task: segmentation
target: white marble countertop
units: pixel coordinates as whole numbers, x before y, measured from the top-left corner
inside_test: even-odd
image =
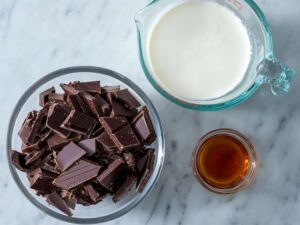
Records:
[[[300,220],[300,151],[299,147],[300,129],[300,93],[297,89],[300,85],[299,76],[294,82],[291,93],[287,96],[273,97],[267,87],[261,88],[250,100],[232,109],[219,112],[207,113],[192,111],[181,108],[167,101],[156,92],[144,77],[138,59],[135,26],[133,20],[134,14],[146,4],[147,0],[30,0],[1,0],[0,5],[0,167],[0,224],[11,225],[55,225],[63,223],[44,214],[27,201],[17,188],[8,170],[5,152],[5,141],[8,119],[17,100],[30,84],[45,74],[62,67],[78,65],[92,65],[106,67],[124,74],[140,85],[150,97],[159,111],[166,135],[166,160],[164,169],[156,188],[144,201],[128,214],[107,224],[156,225],[174,224],[183,225],[201,224],[210,225],[298,225]],[[199,137],[210,130],[221,127],[227,127],[237,129],[251,138],[257,150],[259,164],[256,180],[247,190],[232,196],[221,196],[210,193],[200,187],[192,175],[190,161],[193,149]],[[299,42],[300,30],[300,3],[296,0],[257,0],[258,4],[265,13],[272,27],[274,36],[274,46],[276,55],[300,72],[300,46]]]

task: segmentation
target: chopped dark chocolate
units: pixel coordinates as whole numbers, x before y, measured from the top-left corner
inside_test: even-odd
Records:
[[[125,169],[124,165],[124,161],[120,159],[117,159],[110,164],[107,169],[102,172],[97,178],[101,185],[105,187],[108,190],[112,192],[113,192],[124,179]]]
[[[67,138],[64,138],[59,135],[55,133],[52,133],[54,134],[47,139],[47,143],[50,149],[53,150],[64,147],[64,146],[68,144],[72,141],[77,141],[81,139],[81,136],[79,135],[71,135]]]
[[[91,156],[95,154],[97,150],[97,143],[96,139],[92,138],[94,139],[89,139],[83,140],[78,143],[78,147],[79,146],[85,151],[87,156]]]
[[[116,99],[124,103],[125,103],[126,107],[130,109],[134,109],[140,107],[138,106],[142,106],[141,105],[136,99],[128,90],[129,89],[125,89],[115,92]]]
[[[140,145],[140,143],[132,129],[129,125],[122,128],[115,132],[116,133],[111,134],[111,138],[114,142],[120,151],[122,151],[134,148]]]
[[[55,93],[55,89],[56,88],[52,87],[50,88],[45,91],[40,93],[39,98],[39,104],[42,108],[49,100],[49,95],[53,93]]]
[[[77,203],[85,206],[94,205],[102,201],[106,197],[111,195],[113,202],[118,202],[131,188],[136,183],[136,192],[142,192],[152,174],[154,161],[154,150],[148,147],[156,138],[155,131],[147,107],[142,107],[139,111],[140,103],[128,89],[121,90],[119,86],[109,86],[101,87],[99,81],[83,82],[76,81],[61,85],[64,93],[56,93],[53,87],[40,94],[40,101],[42,108],[38,111],[32,111],[26,117],[18,134],[22,141],[21,153],[11,149],[11,162],[18,169],[26,173],[31,187],[37,195],[45,197],[48,202],[69,216],[73,215],[69,209],[74,209]]]
[[[156,139],[156,136],[154,128],[150,117],[148,111],[145,107],[143,107],[136,117],[133,119],[132,124],[134,130],[141,143],[150,144]]]
[[[59,188],[67,190],[75,189],[79,187],[96,177],[97,177],[99,171],[101,167],[100,166],[85,160],[80,160],[71,167],[65,171],[53,181],[53,184]]]
[[[47,128],[48,127],[56,133],[65,138],[66,138],[69,136],[70,132],[60,127],[61,125],[65,120],[68,116],[71,110],[70,107],[56,103],[56,104],[51,105],[48,112],[48,116],[46,124]]]
[[[97,139],[97,140],[103,147],[108,149],[112,149],[116,148],[116,146],[114,142],[111,138],[107,131],[104,131]]]
[[[88,184],[83,187],[83,188],[85,191],[89,196],[92,200],[93,202],[94,200],[95,204],[100,196],[99,193],[95,190],[91,184]]]
[[[128,121],[127,121],[126,117],[103,117],[99,119],[100,122],[107,132],[112,133],[113,133],[120,128],[125,125],[128,125]]]
[[[95,126],[96,124],[96,120],[93,118],[83,113],[78,111],[72,110],[68,116],[63,122],[61,125],[61,128],[80,134],[90,134]]]
[[[114,93],[120,90],[120,86],[116,85],[118,86],[106,86],[102,87],[102,93]]]
[[[14,166],[19,170],[23,172],[29,172],[31,170],[29,166],[27,164],[26,166],[26,161],[25,159],[26,155],[21,153],[14,150],[11,150],[11,160]]]
[[[117,100],[112,100],[111,107],[112,107],[111,116],[115,116],[114,117],[118,116],[122,116],[131,117],[135,115],[136,114],[136,110],[135,109],[131,110],[125,107],[125,105],[121,102]]]
[[[142,193],[152,174],[153,170],[154,160],[155,158],[153,150],[148,150],[147,155],[148,155],[146,164],[144,170],[140,175],[137,182],[136,191]]]
[[[50,194],[46,195],[46,200],[47,202],[63,212],[64,213],[69,216],[71,216],[73,215],[71,211],[65,201],[58,195],[56,191],[55,191]]]
[[[100,81],[92,81],[90,82],[77,82],[72,85],[75,89],[80,91],[83,92],[97,93],[101,93]]]
[[[117,190],[112,199],[115,203],[121,200],[125,194],[129,191],[136,181],[136,177],[132,176],[128,177],[127,177],[126,181],[122,184],[120,188]]]
[[[87,153],[81,148],[77,145],[72,142],[65,146],[57,155],[55,160],[63,172],[65,170],[68,168],[78,160],[84,155]]]
[[[56,103],[64,103],[66,99],[66,95],[65,94],[51,93],[50,93],[48,98],[50,99],[48,100]]]

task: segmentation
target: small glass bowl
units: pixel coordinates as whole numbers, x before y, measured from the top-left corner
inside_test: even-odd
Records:
[[[84,66],[78,67],[71,67],[58,70],[51,73],[42,78],[33,84],[22,96],[15,107],[9,122],[7,137],[7,157],[11,173],[18,187],[31,203],[47,214],[57,219],[68,222],[82,224],[100,223],[114,219],[123,215],[128,212],[144,199],[149,192],[153,189],[158,179],[161,172],[164,160],[165,150],[164,136],[160,120],[158,114],[150,100],[142,90],[135,84],[123,75],[107,69],[96,67]],[[90,206],[85,206],[77,205],[73,213],[73,217],[69,217],[63,214],[54,207],[48,204],[43,197],[36,196],[35,192],[31,189],[25,173],[18,171],[12,164],[10,157],[10,149],[19,150],[21,147],[21,141],[18,135],[18,132],[28,112],[39,108],[38,104],[39,100],[39,93],[48,88],[54,86],[59,93],[60,90],[59,83],[67,83],[73,81],[91,81],[93,80],[100,80],[102,85],[119,85],[123,88],[128,88],[142,104],[147,106],[157,135],[157,140],[151,145],[156,149],[155,163],[153,173],[147,185],[142,193],[137,193],[132,189],[121,201],[115,204],[109,197],[96,205]]]
[[[240,191],[244,189],[250,185],[254,178],[256,173],[256,163],[257,165],[256,155],[254,147],[248,138],[239,132],[235,130],[225,128],[221,128],[212,131],[204,135],[200,140],[193,154],[192,159],[192,164],[193,172],[196,178],[202,186],[208,190],[217,194],[232,194]],[[243,177],[234,187],[228,188],[217,188],[211,185],[204,180],[201,175],[197,167],[197,161],[198,157],[201,152],[203,143],[207,140],[216,135],[225,135],[230,136],[239,141],[245,148],[248,154],[249,158],[249,167],[247,173]]]

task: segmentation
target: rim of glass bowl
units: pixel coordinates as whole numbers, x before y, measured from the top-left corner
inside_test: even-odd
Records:
[[[226,102],[208,105],[202,105],[185,101],[174,96],[170,94],[159,85],[155,80],[148,69],[145,62],[144,58],[144,54],[142,44],[142,39],[140,30],[139,25],[139,20],[135,17],[136,26],[137,24],[137,29],[139,52],[139,56],[142,68],[147,78],[154,88],[163,96],[172,102],[182,107],[194,110],[203,111],[215,111],[224,109],[232,107],[239,104],[243,102],[247,99],[254,94],[254,92],[264,83],[263,78],[259,77],[256,79],[251,87],[240,95]],[[264,14],[256,3],[252,0],[244,0],[252,9],[255,13],[259,19],[265,32],[266,43],[265,58],[273,58],[273,47],[272,32],[269,24]],[[143,9],[141,11],[150,6],[155,4],[161,0],[153,0]]]
[[[9,122],[6,144],[7,152],[7,157],[9,168],[14,180],[18,187],[28,200],[45,213],[57,219],[67,222],[82,224],[99,223],[115,219],[127,213],[144,199],[154,187],[161,173],[163,165],[165,152],[165,141],[162,126],[157,112],[151,101],[141,89],[134,83],[123,75],[108,69],[91,66],[78,66],[74,67],[69,67],[57,70],[41,78],[28,88],[18,101],[14,109]],[[15,127],[16,120],[20,111],[33,92],[35,92],[39,87],[56,78],[62,76],[73,73],[77,73],[84,72],[96,73],[109,76],[125,84],[129,87],[144,101],[153,117],[153,123],[157,132],[158,149],[157,150],[157,162],[154,169],[153,174],[149,181],[152,185],[147,185],[143,193],[139,194],[129,202],[125,204],[122,208],[114,213],[104,216],[92,218],[82,218],[70,217],[60,214],[38,202],[26,189],[18,175],[16,169],[12,164],[10,158],[10,151],[12,147],[12,138]]]

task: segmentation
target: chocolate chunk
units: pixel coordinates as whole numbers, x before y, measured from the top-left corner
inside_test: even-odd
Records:
[[[136,162],[135,164],[135,159],[132,153],[128,152],[127,153],[123,153],[123,157],[129,169],[133,171],[134,173],[135,171],[135,166]]]
[[[92,96],[91,94],[84,92],[86,93],[82,93],[81,95],[85,102],[96,117],[100,118],[102,116],[108,115],[110,112],[110,105],[99,95]]]
[[[125,103],[126,107],[130,109],[134,109],[142,105],[136,100],[136,98],[127,90],[129,89],[124,89],[122,90],[121,90],[115,93],[116,99],[124,103]]]
[[[35,144],[27,146],[24,146],[22,149],[22,153],[27,154],[29,154],[33,152],[41,150],[40,149],[38,143],[35,143]]]
[[[100,166],[85,160],[80,160],[71,167],[65,171],[58,177],[54,179],[53,184],[59,188],[67,190],[73,189],[77,188],[82,185],[96,177],[97,177],[99,171],[101,167]]]
[[[55,93],[55,89],[56,88],[52,87],[50,88],[45,91],[40,93],[39,98],[39,104],[42,108],[49,100],[49,95],[53,93]]]
[[[41,168],[46,171],[50,173],[52,173],[58,175],[62,172],[61,171],[57,169],[59,168],[55,166],[57,165],[52,161],[51,161],[49,162],[44,163],[44,164]]]
[[[107,132],[112,133],[113,133],[120,128],[125,125],[129,125],[128,124],[126,117],[103,117],[99,119],[100,122]]]
[[[72,85],[75,89],[80,91],[83,92],[97,93],[101,93],[100,82],[101,81],[92,81],[90,82],[79,82],[75,83]]]
[[[48,98],[50,99],[48,100],[56,103],[64,103],[66,100],[66,96],[65,94],[51,93]]]
[[[51,105],[48,112],[48,116],[46,124],[49,128],[59,135],[65,138],[66,138],[69,136],[70,132],[60,127],[61,125],[65,120],[68,116],[71,110],[70,109],[70,108],[64,105],[61,105],[57,103],[52,105]]]
[[[114,191],[119,184],[120,183],[123,181],[125,170],[124,164],[123,160],[119,159],[117,159],[110,164],[107,169],[102,172],[97,178],[101,185],[102,185],[108,190],[112,192]]]
[[[33,122],[35,121],[37,115],[37,111],[33,111],[29,113],[24,121],[20,130],[18,133],[21,139],[24,144],[27,144],[28,137],[32,129]]]
[[[38,150],[40,151],[36,151],[32,152],[25,157],[25,159],[26,163],[24,164],[28,165],[32,164],[41,157],[44,152],[44,150]]]
[[[147,156],[148,155],[146,164],[144,170],[140,176],[137,183],[136,190],[138,192],[142,193],[142,192],[144,189],[151,176],[153,171],[154,159],[155,158],[154,155],[153,150],[148,150]]]
[[[32,128],[29,134],[28,135],[27,140],[27,144],[34,144],[38,135],[38,133],[42,126],[43,119],[46,118],[48,108],[44,107],[43,109],[39,111],[35,120],[33,123]]]
[[[26,155],[21,153],[14,150],[11,150],[11,160],[14,166],[19,170],[23,172],[29,172],[31,170],[29,166],[27,164],[26,166],[26,161],[25,159]]]
[[[71,95],[79,95],[80,91],[76,89],[72,86],[67,84],[60,84],[61,88],[65,91],[66,94]]]
[[[78,201],[78,198],[74,195],[73,195],[69,198],[64,198],[65,201],[69,208],[73,209],[74,210]]]
[[[83,113],[78,111],[72,110],[68,116],[63,122],[61,125],[61,128],[77,133],[82,134],[90,134],[92,131],[96,124],[96,120],[93,118]]]
[[[29,174],[28,175],[30,183],[30,186],[31,188],[36,190],[43,194],[43,195],[51,193],[55,188],[52,183],[53,182],[54,176],[45,172],[44,174],[40,168],[37,168]]]
[[[90,137],[93,138],[95,138],[101,135],[104,131],[104,127],[99,123],[98,122],[91,133]]]
[[[146,165],[148,157],[147,153],[146,155],[145,155],[137,161],[136,166],[137,171],[139,174],[142,173]]]
[[[97,139],[97,140],[103,147],[108,149],[112,149],[116,148],[116,146],[114,142],[111,138],[109,134],[108,135],[107,131],[104,131]]]
[[[126,126],[115,132],[116,133],[111,134],[111,138],[114,142],[120,151],[124,151],[125,150],[134,148],[140,145],[140,143],[130,126]]]
[[[47,202],[63,212],[64,213],[69,216],[71,216],[73,215],[71,211],[65,201],[58,195],[56,191],[55,191],[50,194],[46,195],[46,200]]]
[[[58,153],[56,157],[56,161],[61,169],[64,171],[65,170],[68,168],[78,160],[84,155],[87,153],[81,148],[77,145],[72,142],[66,146]]]
[[[154,128],[149,114],[147,109],[144,106],[142,109],[134,119],[133,118],[132,125],[134,130],[141,143],[150,144],[156,139],[156,136]]]
[[[88,195],[89,195],[90,199],[96,203],[99,197],[100,197],[99,193],[95,190],[91,184],[88,184],[83,187],[83,188]]]
[[[67,95],[67,99],[66,100],[68,105],[72,107],[71,108],[78,111],[82,111],[82,110],[78,101],[78,97],[79,98],[81,97],[77,95]]]
[[[47,143],[50,149],[53,150],[64,147],[72,141],[77,141],[81,139],[81,136],[79,135],[71,135],[67,138],[64,138],[59,135],[55,133],[47,139]]]
[[[96,139],[85,139],[87,140],[80,141],[78,144],[78,146],[82,148],[86,153],[87,156],[91,156],[95,154],[97,150],[97,143]]]
[[[126,179],[126,180],[116,192],[113,197],[112,199],[115,203],[121,200],[126,193],[130,190],[136,180],[137,179],[133,176],[131,176]]]
[[[131,110],[127,108],[126,108],[124,104],[117,100],[112,100],[111,107],[112,107],[111,116],[117,117],[115,116],[122,116],[131,117],[135,115],[136,114],[136,110]]]
[[[106,86],[102,87],[102,93],[114,93],[120,90],[120,86]]]

